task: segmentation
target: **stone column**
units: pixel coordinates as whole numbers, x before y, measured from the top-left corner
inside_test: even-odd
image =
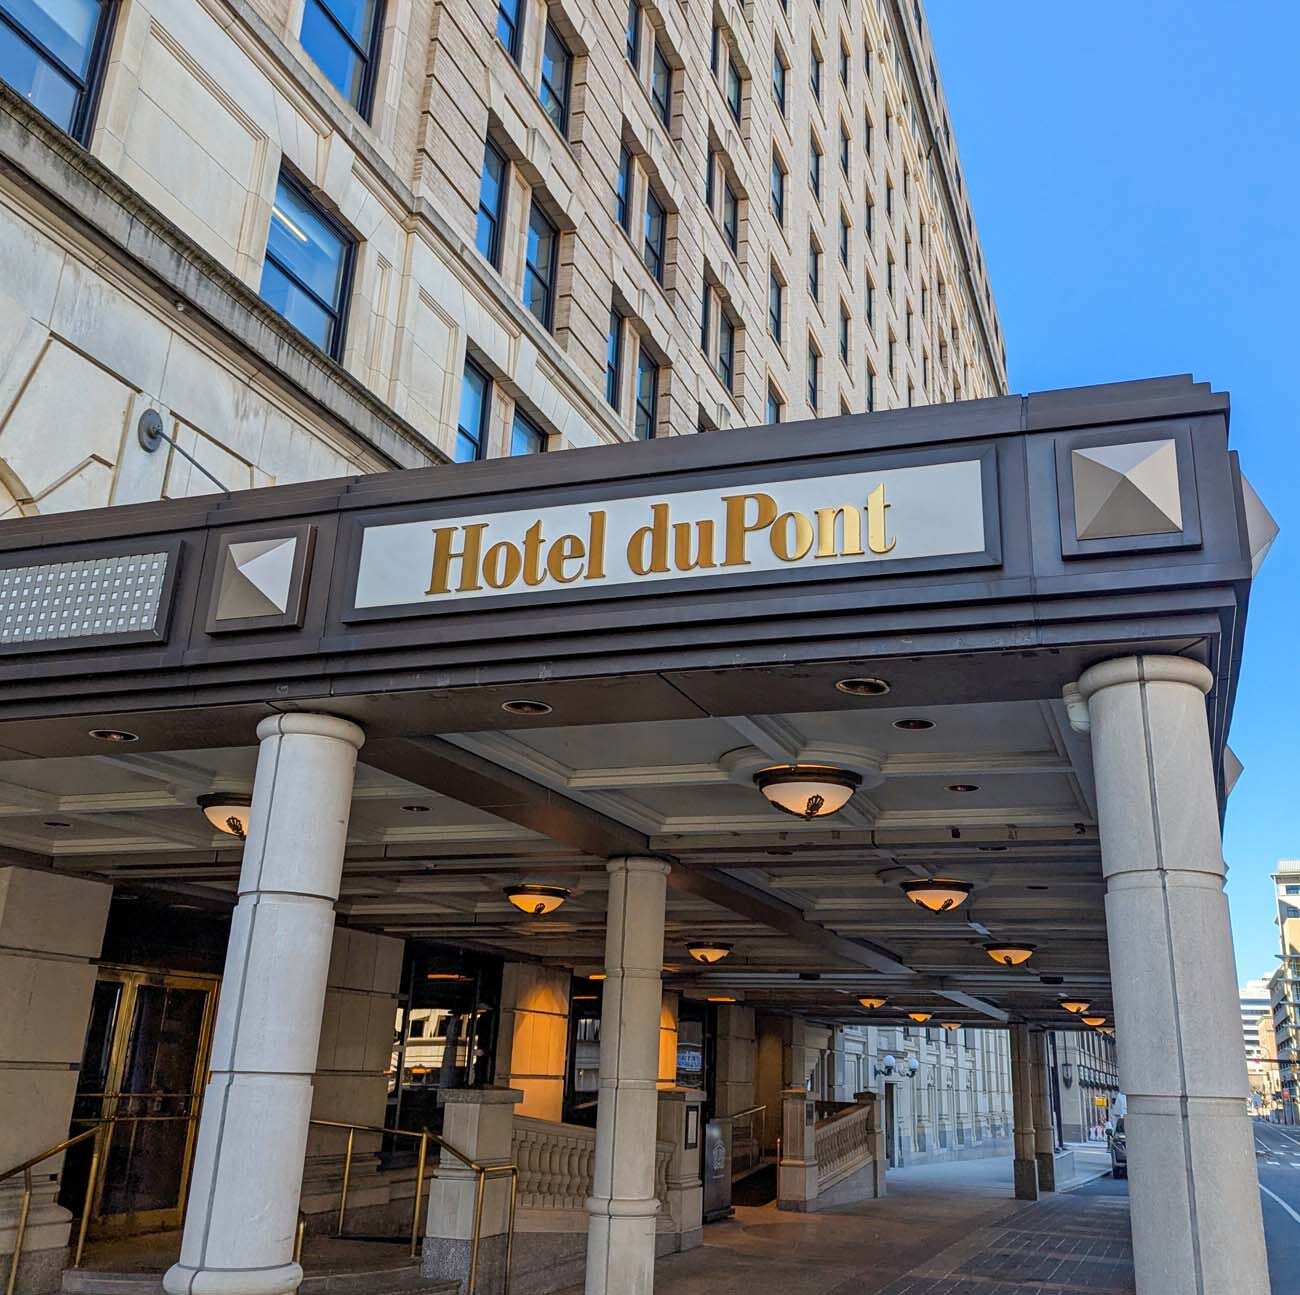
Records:
[[[1031,1047],[1029,1027],[1022,1024],[1010,1026],[1012,1102],[1014,1127],[1014,1186],[1016,1199],[1038,1200],[1038,1183],[1033,1105]]]
[[[778,1166],[778,1209],[806,1212],[818,1194],[818,1166],[816,1156],[816,1135],[815,1102],[805,1087],[793,1086],[784,1090],[782,1096],[782,1137],[781,1156]]]
[[[1055,1147],[1050,1102],[1050,1074],[1048,1064],[1046,1032],[1034,1029],[1029,1035],[1032,1093],[1032,1115],[1034,1127],[1038,1186],[1041,1192],[1055,1192]]]
[[[1084,672],[1077,689],[1087,708],[1097,792],[1111,977],[1122,1089],[1129,1096],[1126,1123],[1137,1288],[1144,1295],[1266,1294],[1269,1289],[1252,1131],[1246,1111],[1247,1083],[1221,845],[1219,808],[1204,698],[1215,682],[1206,667],[1182,657],[1142,656],[1105,661]]]
[[[229,942],[179,1261],[163,1276],[167,1295],[284,1295],[298,1286],[303,1271],[292,1258],[320,1032],[357,753],[364,739],[362,730],[348,721],[320,714],[294,713],[269,717],[258,724],[259,750],[250,818]]]
[[[567,969],[545,967],[539,964],[505,963],[502,974],[501,1009],[496,1048],[498,1084],[520,1090],[523,1095],[517,1114],[555,1122],[562,1121],[569,1018],[571,975]]]
[[[452,1155],[444,1151],[430,1186],[421,1274],[430,1279],[460,1281],[462,1290],[468,1290],[479,1176]],[[523,1098],[521,1090],[494,1087],[479,1089],[451,1089],[440,1092],[438,1100],[444,1107],[443,1138],[469,1159],[487,1167],[509,1164],[513,1158],[514,1106]],[[511,1176],[501,1173],[484,1178],[475,1295],[499,1295],[506,1287],[506,1260]]]
[[[589,1219],[585,1295],[651,1295],[653,1287],[657,1202],[654,1183],[658,1097],[657,1088],[667,863],[656,857],[617,857],[608,862],[609,888],[600,1052],[600,1087],[592,1196],[588,1202]]]
[[[0,1171],[8,1170],[67,1138],[96,975],[92,959],[99,956],[112,890],[101,883],[45,871],[10,867],[0,868]],[[68,1251],[71,1215],[56,1202],[64,1157],[58,1156],[33,1168],[34,1187],[16,1285],[17,1292],[57,1290]],[[0,1185],[0,1288],[8,1278],[21,1206],[22,1176]]]

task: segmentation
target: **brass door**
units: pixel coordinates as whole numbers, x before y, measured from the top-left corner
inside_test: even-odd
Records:
[[[180,1227],[214,1022],[218,977],[121,967],[101,967],[95,989],[71,1131],[83,1131],[90,1122],[111,1117],[118,1121],[105,1133],[91,1214],[91,1237],[123,1236]],[[90,1158],[88,1145],[79,1158],[71,1155],[63,1175],[61,1200],[78,1211],[85,1195]]]

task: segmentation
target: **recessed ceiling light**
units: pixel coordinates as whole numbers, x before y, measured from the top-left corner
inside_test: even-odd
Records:
[[[47,828],[54,829],[68,829],[72,827],[71,823],[67,821],[55,819],[43,820],[42,825]]]
[[[533,699],[516,699],[502,703],[501,710],[513,715],[534,717],[546,715],[552,712],[552,707],[547,703]]]
[[[131,743],[139,740],[138,735],[125,730],[105,728],[97,728],[89,731],[89,736],[97,740],[113,743]]]
[[[734,996],[724,995],[711,995],[707,997],[707,1001],[711,1003],[726,1004],[733,1004],[738,1001]]]
[[[1045,891],[1049,890],[1049,886],[1044,884],[1027,884],[1026,889],[1034,891]]]
[[[607,979],[607,973],[603,972],[591,972],[586,978],[594,982],[600,982]]]
[[[413,803],[409,804],[404,804],[400,806],[402,812],[417,814],[431,812],[431,807],[427,805]]]
[[[882,696],[890,691],[890,686],[888,682],[882,679],[874,677],[850,677],[838,680],[835,685],[836,689],[851,696],[869,697]]]
[[[979,852],[994,852],[999,853],[1008,851],[1009,847],[1004,844],[984,844],[976,847]]]
[[[922,718],[905,718],[894,721],[893,728],[903,731],[916,732],[929,730],[935,728],[935,722]]]
[[[455,972],[443,971],[441,972],[429,972],[425,974],[426,981],[431,981],[452,982],[461,983],[468,982],[469,976],[465,974]]]
[[[975,784],[963,783],[958,783],[945,786],[948,792],[964,794],[979,791],[979,786]]]

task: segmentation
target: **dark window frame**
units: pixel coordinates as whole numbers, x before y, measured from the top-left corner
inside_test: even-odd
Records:
[[[765,407],[765,420],[768,425],[777,425],[784,421],[783,417],[785,406],[785,401],[769,379],[767,390],[767,395]]]
[[[516,17],[512,20],[503,13],[503,0],[497,0],[497,39],[513,62],[518,66],[522,50],[522,40],[527,10],[527,0],[517,0]],[[512,29],[512,37],[508,45],[501,35],[501,21],[504,16]]]
[[[643,250],[642,255],[643,262],[657,283],[663,284],[666,265],[668,214],[667,208],[654,192],[653,188],[648,188],[647,193]],[[654,208],[658,213],[658,240],[652,240],[651,233]]]
[[[548,274],[544,275],[534,266],[530,258],[528,248],[529,238],[526,232],[525,243],[524,285],[525,291],[524,306],[549,332],[553,331],[554,323],[556,287],[560,249],[560,229],[534,198],[530,204],[527,231],[531,232],[534,215],[538,216],[550,229],[552,237],[552,255]],[[531,306],[531,293],[527,291],[534,281],[540,281],[545,290],[544,299],[545,305],[543,314],[539,315]]]
[[[546,452],[549,446],[549,436],[542,427],[516,404],[511,423],[510,457],[522,457],[527,454]],[[524,432],[536,438],[537,446],[536,450],[517,451],[515,447],[515,438],[521,422],[524,426]]]
[[[543,55],[539,68],[539,81],[538,98],[548,118],[564,138],[568,139],[574,54],[558,28],[548,19],[543,38]],[[552,36],[565,54],[563,87],[560,93],[545,73],[546,43]],[[560,114],[558,119],[547,102],[547,93],[560,107]]]
[[[357,43],[331,10],[327,0],[305,0],[303,17],[305,21],[307,6],[315,4],[362,63],[363,72],[356,102],[349,101],[362,119],[369,123],[372,115],[387,4],[387,0],[376,0],[371,32],[365,49]],[[520,0],[522,25],[522,6],[526,0]],[[301,45],[301,24],[298,37]]]
[[[730,114],[737,125],[741,124],[744,95],[744,79],[729,49],[724,87],[724,98]]]
[[[731,393],[735,391],[735,359],[737,326],[720,304],[719,312],[717,371],[719,378]]]
[[[721,212],[721,225],[726,243],[733,254],[738,253],[740,214],[740,197],[724,170]],[[732,219],[728,223],[728,209],[729,205]]]
[[[660,366],[641,339],[638,345],[634,406],[633,430],[636,439],[644,440],[654,439],[657,429],[659,408]],[[650,402],[648,406],[642,400],[642,376],[645,372],[651,374],[651,385]],[[643,437],[636,431],[643,421],[648,428],[648,433]]]
[[[77,74],[50,51],[14,17],[0,9],[0,23],[9,28],[42,59],[76,87],[76,105],[65,133],[83,147],[89,146],[103,85],[112,38],[120,5],[113,0],[98,0],[98,15],[90,46],[90,52],[84,76]]]
[[[272,253],[268,244],[263,261],[270,260],[277,270],[308,296],[335,321],[327,354],[340,364],[345,348],[358,240],[340,221],[323,207],[311,194],[307,184],[286,166],[282,166],[277,181],[277,190],[282,182],[294,190],[299,198],[307,204],[316,216],[338,236],[343,246],[343,258],[338,284],[338,307],[329,305],[312,289],[302,281]],[[292,320],[280,315],[292,326]]]
[[[625,317],[617,310],[611,307],[610,316],[610,330],[607,336],[605,386],[605,400],[612,408],[618,411],[621,403],[621,383],[625,325]]]
[[[480,178],[480,194],[477,213],[487,216],[493,226],[489,250],[477,248],[494,268],[499,269],[502,249],[502,230],[506,216],[510,167],[508,157],[489,139],[485,140],[483,169]],[[487,212],[483,202],[483,180],[486,175],[489,154],[494,154],[501,164],[501,177],[498,204],[495,212]],[[478,246],[476,219],[476,246]]]
[[[656,33],[652,48],[649,91],[651,102],[657,117],[665,127],[670,127],[672,118],[674,70],[661,41]],[[664,94],[660,96],[657,89],[661,72],[664,78]]]
[[[455,460],[455,449],[453,445],[453,459],[458,462],[473,461],[481,461],[487,457],[487,443],[491,425],[491,414],[494,383],[489,373],[467,354],[462,372],[462,384],[469,370],[473,370],[483,379],[483,393],[479,403],[480,428],[477,436],[472,437],[459,421],[460,401],[457,407],[457,440],[464,434],[469,439],[474,440],[476,452],[473,460]]]
[[[814,412],[819,412],[820,366],[822,357],[816,348],[810,336],[808,346],[808,351],[806,363],[807,395],[810,406]]]
[[[785,284],[777,275],[775,266],[769,267],[768,316],[769,331],[775,341],[780,345],[783,339],[783,330],[782,326]]]
[[[625,50],[628,61],[634,69],[639,70],[640,51],[643,25],[643,15],[640,0],[629,0],[627,23],[625,31],[626,46]]]
[[[621,143],[618,170],[616,175],[615,194],[616,203],[615,212],[617,222],[625,233],[630,233],[632,208],[633,166],[632,154],[626,143]]]
[[[789,66],[782,57],[779,46],[774,42],[773,49],[772,84],[773,98],[783,119],[787,113],[787,99]]]
[[[773,148],[769,181],[769,196],[772,213],[775,217],[780,227],[785,228],[785,210],[786,184],[788,177],[788,170]]]

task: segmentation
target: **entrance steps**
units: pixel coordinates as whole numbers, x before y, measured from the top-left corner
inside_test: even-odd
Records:
[[[308,1237],[303,1257],[304,1278],[299,1288],[300,1295],[451,1295],[461,1288],[457,1281],[430,1280],[421,1274],[419,1258],[411,1258],[406,1244],[330,1237]],[[143,1237],[90,1248],[86,1267],[64,1271],[62,1282],[63,1295],[163,1295],[162,1276],[179,1247],[175,1233],[166,1237]],[[160,1251],[169,1249],[172,1255],[159,1263]]]

